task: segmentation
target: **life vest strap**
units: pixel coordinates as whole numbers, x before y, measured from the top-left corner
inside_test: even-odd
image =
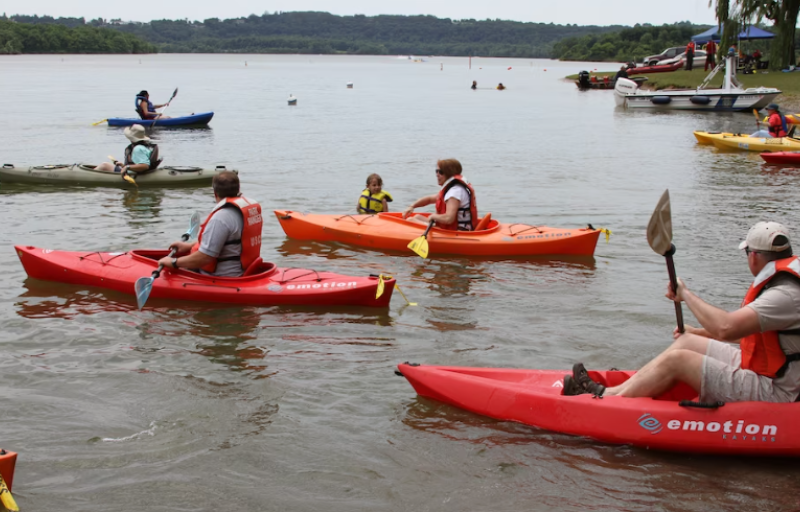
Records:
[[[784,363],[778,371],[776,372],[775,379],[782,378],[790,363],[796,361],[800,361],[800,353],[794,353],[786,355],[786,359]],[[785,333],[787,331],[780,331],[781,333]],[[800,400],[800,395],[797,399]]]

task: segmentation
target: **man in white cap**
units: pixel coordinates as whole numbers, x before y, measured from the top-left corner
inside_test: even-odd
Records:
[[[766,401],[771,402],[794,402],[800,393],[800,278],[800,258],[793,256],[788,231],[784,226],[775,222],[759,222],[750,229],[745,241],[739,245],[746,255],[749,268],[755,279],[746,294],[741,308],[729,313],[705,302],[687,288],[680,278],[675,293],[668,284],[667,298],[686,304],[701,324],[701,328],[685,326],[686,334],[674,333],[675,342],[623,384],[608,389],[590,379],[581,363],[574,365],[572,374],[565,377],[565,395],[588,393],[605,396],[655,397],[667,391],[680,381],[686,383],[698,392],[702,402]]]
[[[155,170],[160,163],[158,146],[147,136],[144,127],[138,123],[124,129],[124,135],[131,143],[124,151],[124,162],[120,162],[116,161],[112,164],[108,162],[104,162],[97,166],[96,170],[102,171],[119,172],[123,178],[131,174],[134,178],[137,174],[143,174]]]

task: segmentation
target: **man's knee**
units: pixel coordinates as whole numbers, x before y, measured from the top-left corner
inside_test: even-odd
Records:
[[[693,334],[685,333],[675,340],[671,348],[675,350],[682,349],[692,351],[705,356],[708,347],[709,339],[705,337]]]

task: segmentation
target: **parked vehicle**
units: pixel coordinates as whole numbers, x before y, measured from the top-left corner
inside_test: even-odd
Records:
[[[678,47],[672,47],[667,49],[660,54],[654,55],[647,57],[643,60],[642,66],[654,66],[662,63],[661,61],[674,58],[685,52],[686,45]]]
[[[707,54],[705,50],[696,50],[693,61],[693,67],[703,67],[705,64]],[[659,61],[659,65],[667,65],[676,63],[682,60],[685,62],[686,56],[685,51],[679,55],[673,58]]]

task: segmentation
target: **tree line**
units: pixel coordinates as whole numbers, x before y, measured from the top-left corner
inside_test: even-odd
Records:
[[[0,18],[0,54],[47,53],[150,53],[158,51],[154,45],[144,41],[134,35],[108,29],[84,25],[77,25],[71,28],[63,24],[34,24],[19,23]]]
[[[223,52],[343,54],[371,54],[477,56],[536,58],[553,57],[553,45],[563,38],[620,30],[621,26],[608,27],[527,23],[494,19],[481,20],[469,19],[459,20],[443,19],[432,16],[366,15],[339,16],[324,12],[276,12],[224,20],[213,18],[202,21],[174,20],[154,20],[148,23],[129,23],[118,20],[63,18],[15,15],[9,18],[14,21],[34,25],[61,25],[74,28],[89,26],[110,29],[137,37],[154,45],[162,52]]]

